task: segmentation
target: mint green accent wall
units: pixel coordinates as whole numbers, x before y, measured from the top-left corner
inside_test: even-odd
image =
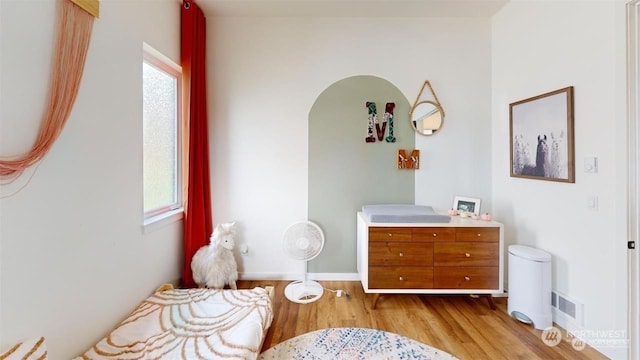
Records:
[[[356,213],[364,204],[395,203],[414,203],[415,170],[398,170],[396,161],[398,149],[414,149],[415,136],[408,119],[409,102],[395,86],[386,80],[372,76],[355,76],[335,82],[319,95],[309,114],[309,163],[308,218],[322,228],[325,235],[325,245],[321,255],[309,262],[308,271],[318,273],[356,273]],[[394,119],[394,134],[397,139],[395,143],[380,142],[366,143],[367,129],[367,110],[365,104],[368,100],[376,102],[378,117],[381,122],[387,102],[395,102]]]

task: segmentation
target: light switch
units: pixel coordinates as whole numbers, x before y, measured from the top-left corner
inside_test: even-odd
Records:
[[[589,195],[591,196],[587,196],[587,208],[591,210],[597,210],[598,208],[598,197],[594,195]]]
[[[585,157],[584,160],[584,172],[587,173],[597,173],[598,171],[597,161],[597,157]]]

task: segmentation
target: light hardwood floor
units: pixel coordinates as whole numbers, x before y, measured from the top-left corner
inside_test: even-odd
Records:
[[[608,359],[590,347],[580,351],[574,350],[569,341],[565,339],[557,347],[546,346],[541,339],[542,332],[509,317],[506,311],[507,298],[494,298],[497,309],[491,311],[485,298],[473,298],[467,295],[446,296],[424,295],[381,295],[375,310],[371,308],[373,295],[364,293],[360,282],[321,282],[325,288],[346,290],[350,296],[337,297],[335,293],[326,290],[321,300],[308,304],[298,304],[285,299],[284,289],[288,282],[280,281],[245,281],[238,281],[238,288],[251,288],[259,286],[275,285],[274,318],[263,345],[265,350],[281,342],[307,332],[330,327],[362,327],[378,329],[400,334],[448,352],[460,359]]]

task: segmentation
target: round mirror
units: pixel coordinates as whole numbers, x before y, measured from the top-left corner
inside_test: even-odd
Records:
[[[442,127],[444,115],[440,105],[431,101],[423,101],[416,104],[411,110],[409,115],[411,123],[415,131],[423,135],[433,135]]]

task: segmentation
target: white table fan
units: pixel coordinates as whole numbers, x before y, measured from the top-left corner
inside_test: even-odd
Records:
[[[308,280],[307,268],[308,262],[320,254],[324,245],[324,234],[320,227],[316,224],[310,221],[301,221],[291,224],[285,231],[283,237],[283,249],[286,254],[293,259],[305,261],[305,265],[304,280],[295,281],[286,286],[285,291],[285,295],[290,301],[304,304],[316,301],[323,295],[324,289],[322,285],[315,281]]]

